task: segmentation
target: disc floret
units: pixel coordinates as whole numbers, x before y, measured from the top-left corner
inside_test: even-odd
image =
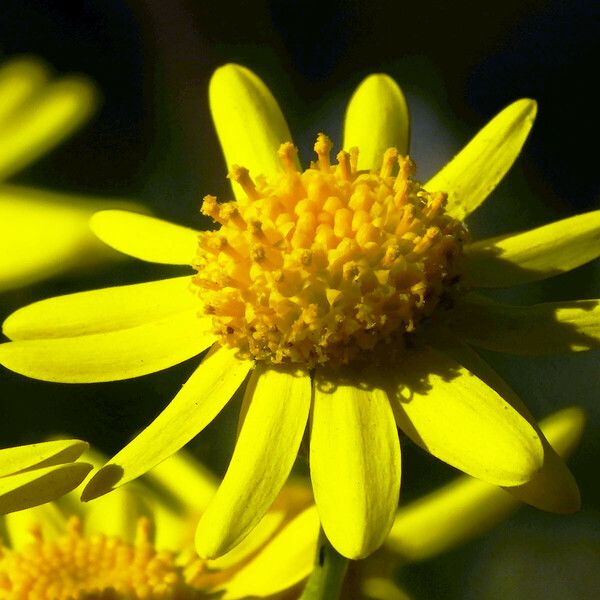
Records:
[[[209,578],[205,564],[193,554],[186,555],[157,550],[152,543],[150,521],[146,518],[139,518],[135,542],[131,543],[122,539],[99,534],[88,536],[84,535],[80,518],[71,517],[66,533],[54,540],[45,540],[39,528],[34,528],[32,543],[19,550],[0,549],[0,598],[16,600],[188,600],[204,598]]]
[[[357,171],[358,149],[338,152],[336,165],[330,164],[331,140],[320,133],[314,147],[318,159],[303,173],[296,170],[296,148],[290,143],[282,144],[278,152],[284,171],[270,180],[260,176],[253,180],[247,169],[235,165],[228,176],[242,187],[246,197],[234,202],[218,203],[214,196],[205,196],[201,211],[220,224],[219,230],[200,233],[193,281],[200,289],[198,294],[205,313],[213,316],[214,329],[224,345],[238,348],[242,355],[275,363],[297,363],[310,368],[320,364],[345,365],[362,352],[373,349],[378,342],[413,331],[421,320],[429,315],[458,280],[460,258],[466,230],[462,223],[445,213],[446,193],[429,193],[413,177],[416,167],[409,156],[400,156],[394,147],[385,152],[380,170],[368,172]]]

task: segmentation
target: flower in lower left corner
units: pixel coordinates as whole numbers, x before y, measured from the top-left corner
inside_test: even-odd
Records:
[[[88,447],[87,443],[76,439],[64,439],[0,449],[0,514],[10,513],[42,504],[56,499],[77,487],[83,480],[92,468],[92,464],[77,460]]]

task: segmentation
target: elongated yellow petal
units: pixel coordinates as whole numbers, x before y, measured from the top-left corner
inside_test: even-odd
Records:
[[[543,454],[541,441],[532,426],[495,391],[457,362],[434,350],[414,350],[406,354],[393,373],[394,380],[390,392],[398,425],[415,442],[442,460],[476,477],[498,485],[518,485],[531,479],[542,466]]]
[[[360,376],[345,371],[338,378],[334,371],[319,372],[315,381],[310,446],[310,467],[315,499],[325,534],[337,551],[351,559],[362,558],[376,550],[383,542],[391,526],[398,503],[400,483],[400,449],[398,436],[391,407],[385,392],[378,388],[364,389],[370,383],[361,381]]]
[[[521,99],[508,106],[492,119],[453,159],[425,184],[425,188],[430,192],[441,191],[448,193],[447,211],[453,216],[462,220],[475,210],[489,195],[508,171],[519,154],[533,124],[537,110],[536,102],[529,99]]]
[[[488,530],[508,516],[519,504],[518,500],[502,489],[482,481],[463,476],[415,502],[401,507],[385,545],[406,560],[420,560],[436,555]],[[551,444],[561,455],[566,456],[572,451],[581,434],[583,426],[583,412],[576,408],[569,408],[558,412],[543,420],[540,425]]]
[[[496,303],[474,294],[464,297],[454,310],[446,315],[447,324],[458,336],[475,345],[496,351],[522,355],[547,355],[591,350],[600,346],[600,300],[582,300],[563,302],[546,303],[528,306],[513,306]]]
[[[209,87],[209,99],[211,113],[224,154],[228,170],[237,165],[248,168],[252,177],[259,175],[271,176],[282,171],[282,167],[277,155],[277,150],[282,143],[291,141],[291,136],[288,126],[276,100],[261,79],[248,69],[236,64],[228,64],[216,70],[211,79]],[[233,184],[233,192],[239,200],[247,197],[239,186]]]
[[[53,500],[72,490],[80,484],[91,469],[91,465],[80,462],[55,465],[27,471],[21,473],[0,478],[0,514],[21,510]]]
[[[215,336],[205,329],[206,323],[197,317],[196,310],[190,310],[134,327],[116,331],[64,338],[16,341],[0,345],[0,363],[12,370],[27,376],[48,381],[71,383],[85,383],[126,379],[159,371],[184,361],[200,353],[214,342]]]
[[[96,107],[97,97],[95,88],[91,82],[82,77],[69,76],[63,78],[44,87],[32,98],[10,114],[10,118],[0,122],[0,146],[2,150],[0,157],[0,178],[6,178],[27,165],[56,145],[86,121]]]
[[[577,484],[569,469],[550,444],[537,424],[535,419],[521,400],[500,376],[469,346],[438,327],[435,343],[437,347],[466,367],[499,393],[515,410],[529,422],[541,439],[544,452],[543,465],[539,472],[528,482],[519,486],[505,489],[522,501],[547,511],[559,513],[572,513],[580,508],[580,496]],[[562,436],[554,433],[553,442],[558,444],[557,449],[562,454],[568,454],[574,449],[584,424],[572,414],[566,416],[565,425],[572,433],[570,438],[566,433]]]
[[[12,59],[0,67],[0,127],[10,117],[12,113],[44,86],[50,76],[44,64],[32,57],[24,56]]]
[[[102,534],[116,537],[134,543],[139,518],[143,516],[151,517],[152,513],[148,505],[144,501],[144,494],[142,489],[132,486],[116,490],[111,494],[99,498],[85,506],[85,527],[86,535]]]
[[[170,496],[178,500],[188,512],[200,512],[204,510],[216,492],[218,485],[217,477],[209,471],[206,467],[193,457],[190,453],[180,450],[153,467],[146,475],[146,479],[150,481],[157,489],[166,491]],[[185,481],[185,485],[181,485],[181,481]]]
[[[0,477],[16,473],[21,471],[61,464],[77,460],[88,447],[88,443],[75,439],[65,439],[0,449]]]
[[[223,570],[231,568],[243,563],[266,544],[284,522],[286,516],[284,511],[269,510],[259,522],[242,541],[225,554],[216,559],[206,561],[207,568],[214,570]]]
[[[392,78],[383,74],[373,74],[362,81],[352,96],[346,112],[343,148],[348,149],[355,146],[359,148],[358,169],[371,169],[380,167],[385,149],[395,146],[401,155],[408,155],[409,147],[410,125],[408,106],[400,88]]]
[[[240,600],[250,597],[269,597],[292,587],[307,577],[312,570],[319,532],[319,518],[315,506],[313,506],[306,509],[287,524],[258,555],[218,589],[225,590],[221,600]]]
[[[291,471],[306,425],[311,400],[310,377],[306,373],[257,365],[250,381],[246,392],[251,398],[229,467],[218,491],[200,520],[196,533],[196,549],[201,557],[214,558],[226,553],[245,537],[264,515],[277,496]]]
[[[154,421],[107,463],[88,483],[82,494],[82,500],[88,501],[108,492],[112,489],[140,476],[180,449],[212,421],[233,395],[245,377],[251,367],[251,362],[237,359],[233,350],[221,348],[208,354],[180,391]]]
[[[61,296],[37,302],[18,310],[9,316],[3,325],[3,333],[12,340],[21,340],[43,338],[73,337],[120,330],[134,327],[186,311],[199,308],[198,300],[190,288],[191,280],[189,276],[175,278],[145,283],[107,288]]]
[[[54,501],[44,504],[6,514],[2,519],[5,531],[3,542],[13,550],[19,551],[33,542],[33,532],[38,529],[45,540],[50,541],[64,535],[67,525],[67,519]]]
[[[465,265],[465,280],[467,284],[476,287],[503,287],[521,284],[539,280],[564,273],[596,258],[600,255],[600,211],[593,211],[565,219],[525,232],[480,241],[466,246]]]
[[[192,229],[171,223],[149,216],[121,210],[105,210],[94,214],[90,221],[90,226],[93,232],[105,243],[118,251],[139,259],[160,264],[191,265],[194,259],[198,242],[198,232]]]

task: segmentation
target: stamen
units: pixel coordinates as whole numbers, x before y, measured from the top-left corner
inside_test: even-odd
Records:
[[[316,164],[301,174],[295,168],[296,149],[290,142],[282,145],[278,153],[285,171],[255,186],[247,170],[237,166],[230,175],[245,189],[249,201],[217,204],[213,196],[204,200],[203,211],[222,225],[217,231],[200,233],[194,281],[204,313],[212,315],[214,330],[223,344],[237,348],[242,356],[277,363],[298,363],[308,368],[321,364],[342,365],[385,342],[411,332],[440,304],[439,299],[451,295],[459,280],[460,260],[466,232],[464,225],[444,212],[446,193],[430,193],[414,180],[415,164],[408,156],[400,156],[394,147],[386,151],[379,169],[357,172],[358,148],[338,152],[336,168],[330,165],[331,140],[320,133],[315,144]],[[393,175],[397,161],[398,173]]]

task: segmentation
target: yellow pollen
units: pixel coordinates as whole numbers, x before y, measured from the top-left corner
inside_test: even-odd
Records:
[[[241,355],[274,363],[298,363],[310,368],[320,364],[345,365],[363,351],[372,349],[376,344],[415,330],[421,320],[428,317],[444,297],[452,293],[459,279],[463,243],[468,233],[463,223],[445,213],[446,193],[426,191],[414,178],[415,164],[408,156],[400,156],[394,147],[385,151],[380,167],[370,172],[357,172],[358,148],[338,152],[336,166],[329,163],[333,143],[323,134],[318,135],[314,148],[318,158],[304,173],[295,168],[296,148],[290,143],[282,144],[278,152],[284,171],[268,181],[264,176],[254,181],[246,168],[233,167],[229,176],[240,185],[248,197],[242,201],[219,204],[214,196],[206,196],[201,210],[221,226],[218,230],[201,233],[194,267],[198,274],[193,278],[204,313],[212,315],[215,332],[223,344],[240,349]]]
[[[52,541],[45,541],[38,529],[33,531],[33,543],[19,551],[0,548],[0,599],[13,600],[194,600],[208,597],[206,590],[206,567],[197,557],[189,556],[184,557],[155,549],[151,541],[151,528],[148,519],[140,518],[135,542],[131,544],[116,538],[98,534],[87,538],[82,533],[81,521],[75,516],[69,522],[67,533]]]

